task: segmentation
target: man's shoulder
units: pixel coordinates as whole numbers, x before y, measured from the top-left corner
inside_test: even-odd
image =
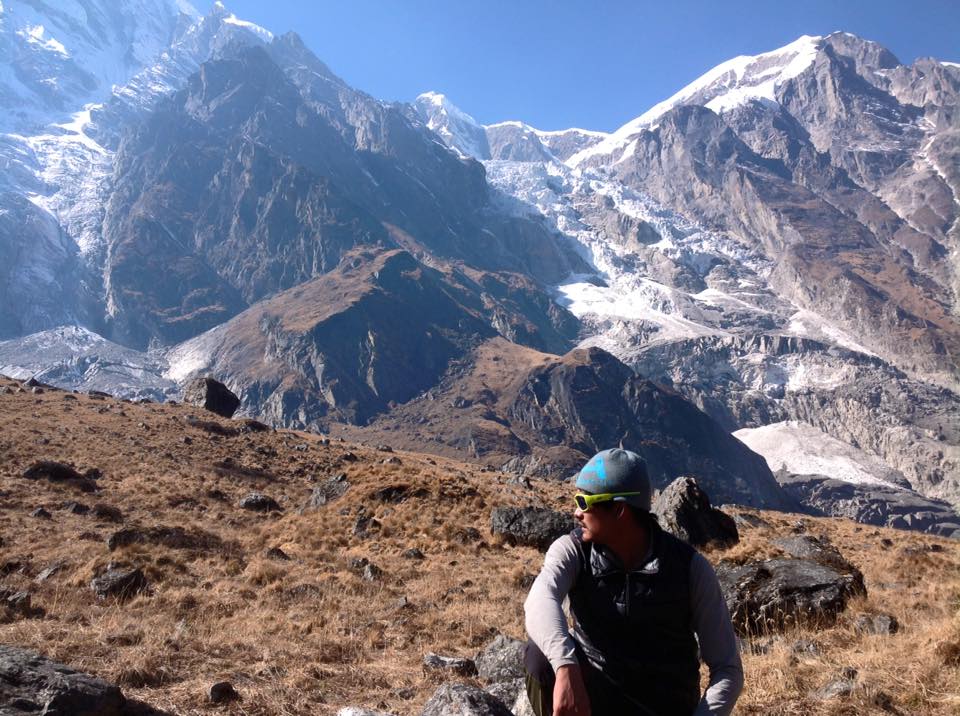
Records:
[[[667,553],[663,555],[675,559],[679,558],[688,561],[694,560],[698,556],[703,557],[696,549],[683,540],[668,532],[658,525],[653,528],[656,531],[661,551]]]
[[[548,556],[552,554],[559,556],[563,555],[572,556],[577,556],[583,543],[580,537],[579,530],[575,530],[571,532],[563,535],[553,541],[547,551]]]

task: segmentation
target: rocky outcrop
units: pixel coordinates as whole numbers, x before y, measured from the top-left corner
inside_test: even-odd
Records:
[[[845,609],[850,599],[865,593],[861,576],[859,581],[852,575],[809,559],[773,559],[739,565],[722,562],[715,568],[737,633],[746,636],[780,630],[796,625],[828,626],[833,623]]]
[[[856,484],[834,479],[821,475],[796,475],[781,470],[775,473],[777,480],[785,490],[814,514],[846,518],[867,524],[914,530],[947,537],[960,538],[960,516],[952,505],[942,501],[926,498],[911,491],[881,484]]]
[[[120,567],[112,567],[103,572],[91,581],[91,588],[99,600],[114,598],[119,601],[127,600],[139,593],[148,590],[148,581],[140,568],[129,569]]]
[[[695,547],[702,547],[709,544],[729,546],[739,541],[738,531],[734,519],[720,510],[711,506],[709,498],[700,488],[695,479],[688,477],[681,477],[669,484],[654,500],[652,509],[660,526],[670,533]]]
[[[427,702],[420,716],[449,716],[456,714],[463,716],[511,716],[511,711],[501,702],[490,694],[476,687],[460,683],[450,683],[440,686]]]
[[[317,60],[295,36],[285,36],[264,47],[228,47],[189,78],[184,89],[160,105],[136,130],[126,134],[118,150],[102,231],[109,248],[105,273],[110,311],[110,338],[140,348],[153,339],[169,344],[187,339],[228,320],[248,306],[334,269],[346,253],[359,247],[397,247],[490,270],[514,270],[552,283],[583,262],[560,245],[536,222],[506,215],[491,206],[482,168],[474,161],[462,161],[435,141],[434,135],[395,106],[382,104],[346,85]],[[481,246],[474,238],[480,234],[490,239]]]
[[[502,506],[494,509],[491,515],[491,532],[501,537],[509,544],[517,544],[531,546],[544,551],[558,538],[571,532],[576,527],[571,513],[562,513],[550,509],[530,507],[521,508]]]
[[[509,681],[525,677],[524,656],[525,643],[500,634],[484,648],[475,660],[479,678],[492,683]]]
[[[895,483],[905,477],[907,484],[922,495],[960,505],[960,395],[913,379],[875,356],[813,340],[787,336],[759,336],[751,337],[709,337],[652,346],[631,355],[627,361],[643,375],[673,384],[679,392],[732,431],[797,419],[841,441],[883,460],[887,465],[874,476]],[[770,468],[780,470],[779,462]],[[899,471],[901,477],[889,477]]]
[[[794,504],[779,487],[763,461],[682,396],[641,378],[601,348],[577,349],[562,356],[543,354],[496,339],[481,344],[467,359],[452,366],[436,388],[381,417],[354,435],[387,436],[396,445],[477,459],[526,475],[565,479],[577,471],[597,451],[621,444],[643,455],[655,487],[661,489],[680,475],[693,475],[716,501],[787,508]]]
[[[238,397],[222,383],[209,376],[197,378],[189,382],[183,389],[183,398],[185,402],[202,407],[225,418],[231,418],[241,403]]]
[[[179,372],[178,364],[201,365],[235,385],[246,411],[261,415],[273,423],[299,428],[338,420],[363,424],[395,403],[404,402],[435,385],[454,360],[460,359],[477,343],[502,331],[516,340],[549,345],[563,344],[569,327],[562,312],[552,311],[548,300],[539,301],[536,289],[522,280],[508,288],[505,277],[479,273],[446,273],[424,266],[405,250],[350,254],[337,270],[261,303],[212,332],[179,347],[168,355],[172,372]]]
[[[129,713],[126,700],[119,688],[93,676],[82,673],[33,652],[2,644],[0,648],[0,701],[13,712],[20,713],[41,712],[47,714],[70,714],[74,716],[124,716]]]

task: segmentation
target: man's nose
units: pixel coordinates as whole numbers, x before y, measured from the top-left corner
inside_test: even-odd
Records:
[[[584,512],[578,507],[576,509],[575,507],[574,518],[578,521],[582,521]]]

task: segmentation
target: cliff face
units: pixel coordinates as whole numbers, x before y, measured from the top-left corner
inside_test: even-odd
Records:
[[[731,431],[796,419],[882,458],[892,468],[904,474],[913,490],[960,506],[960,400],[954,392],[914,380],[877,358],[808,339],[770,337],[749,339],[700,339],[652,347],[640,353],[633,364],[642,375],[669,383]]]
[[[799,506],[781,490],[763,459],[732,437],[720,424],[675,392],[645,380],[607,352],[597,349],[577,349],[559,357],[495,339],[483,342],[459,360],[452,363],[435,388],[382,415],[362,428],[336,426],[335,434],[378,441],[476,461],[525,475],[562,479],[576,472],[595,452],[620,444],[642,454],[648,463],[654,485],[660,489],[680,475],[695,475],[719,500],[782,509]]]
[[[242,399],[245,410],[277,424],[314,427],[340,421],[362,424],[398,403],[404,403],[435,385],[454,360],[460,359],[476,344],[501,333],[513,339],[547,347],[567,341],[572,322],[519,276],[476,273],[472,276],[450,269],[446,272],[424,266],[406,251],[395,249],[386,251],[358,250],[347,254],[335,270],[261,302],[220,327],[178,347],[167,356],[170,376],[179,377],[200,371],[220,375]]]

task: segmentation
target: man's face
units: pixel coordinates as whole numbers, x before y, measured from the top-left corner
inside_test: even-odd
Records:
[[[603,544],[616,528],[617,518],[617,503],[611,502],[602,502],[594,505],[585,511],[578,507],[575,511],[574,516],[582,530],[582,537],[584,541]]]

